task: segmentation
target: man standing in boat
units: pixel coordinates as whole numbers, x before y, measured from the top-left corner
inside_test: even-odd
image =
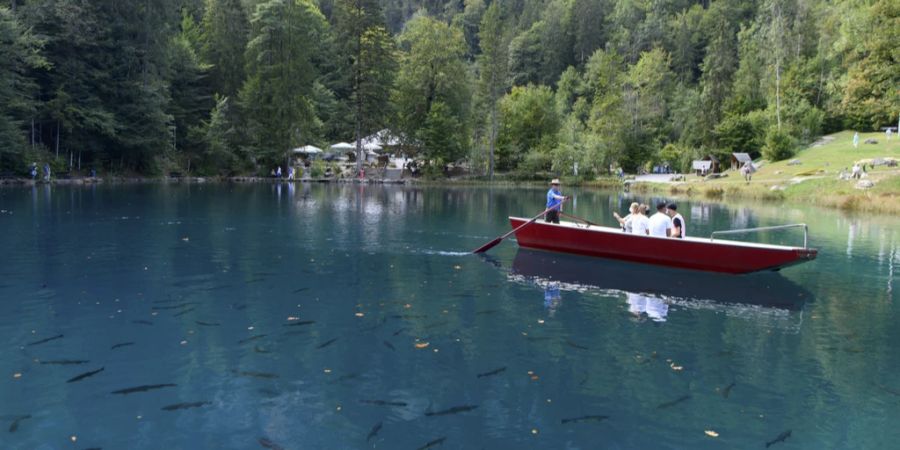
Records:
[[[549,223],[553,223],[560,224],[559,214],[562,207],[562,203],[567,197],[562,195],[559,190],[560,183],[559,179],[553,179],[551,182],[551,187],[547,194],[547,199],[546,208],[549,209],[554,208],[545,214],[545,221]]]
[[[670,235],[671,237],[680,238],[684,238],[686,235],[686,228],[684,219],[682,215],[677,212],[677,206],[674,202],[668,204],[667,208],[667,212],[672,221],[672,227]]]
[[[671,218],[667,214],[667,205],[664,201],[657,204],[657,213],[650,217],[649,222],[649,235],[659,237],[668,237],[673,226]]]

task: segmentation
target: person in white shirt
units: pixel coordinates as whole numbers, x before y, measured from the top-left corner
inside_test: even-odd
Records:
[[[673,227],[672,228],[671,237],[678,238],[684,238],[686,235],[686,225],[683,216],[677,212],[677,205],[674,203],[669,203],[667,207],[667,212],[672,220]]]
[[[645,236],[648,234],[649,226],[649,220],[644,213],[645,209],[638,207],[634,213],[630,214],[630,220],[631,232],[632,234]]]
[[[649,222],[649,235],[659,237],[668,237],[669,233],[672,228],[672,220],[666,213],[667,205],[664,201],[657,204],[657,213],[650,217]]]
[[[622,227],[624,232],[628,233],[632,233],[632,219],[637,212],[639,207],[638,203],[635,202],[630,204],[629,210],[629,214],[622,218],[617,212],[612,213]]]

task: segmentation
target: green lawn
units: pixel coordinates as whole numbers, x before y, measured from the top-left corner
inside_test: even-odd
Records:
[[[687,177],[686,182],[670,186],[644,187],[651,190],[670,189],[672,193],[713,198],[733,197],[737,198],[780,199],[809,202],[821,205],[853,210],[893,213],[900,213],[900,168],[891,168],[883,165],[873,169],[869,166],[867,179],[876,184],[873,188],[866,190],[856,189],[857,180],[839,180],[838,175],[843,168],[849,170],[856,161],[890,157],[900,160],[900,138],[896,135],[887,143],[884,133],[861,133],[858,149],[852,146],[853,131],[845,131],[824,137],[815,143],[797,152],[795,156],[787,160],[773,163],[758,160],[754,162],[761,168],[753,175],[751,183],[745,182],[738,170],[726,170],[726,177],[712,180],[706,180],[692,175]],[[865,139],[877,139],[877,144],[864,144]],[[790,160],[796,160],[801,164],[789,165]]]

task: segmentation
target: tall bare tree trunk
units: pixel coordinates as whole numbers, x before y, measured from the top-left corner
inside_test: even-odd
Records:
[[[356,168],[357,176],[361,173],[364,155],[361,142],[362,136],[362,99],[360,86],[361,80],[361,63],[360,59],[361,55],[361,39],[363,30],[357,30],[356,43],[354,75],[354,90],[356,93],[356,112],[355,116],[356,151],[357,157]],[[364,13],[358,0],[355,4],[356,8],[355,14],[361,15]]]

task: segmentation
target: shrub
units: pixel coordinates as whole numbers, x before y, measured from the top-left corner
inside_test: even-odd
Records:
[[[313,178],[319,178],[323,177],[325,172],[326,166],[325,162],[317,159],[313,161],[310,165],[310,176]],[[298,171],[298,173],[302,175],[302,171]]]
[[[788,159],[794,155],[795,142],[789,133],[776,127],[771,127],[766,134],[765,144],[762,150],[764,158],[774,162]]]

